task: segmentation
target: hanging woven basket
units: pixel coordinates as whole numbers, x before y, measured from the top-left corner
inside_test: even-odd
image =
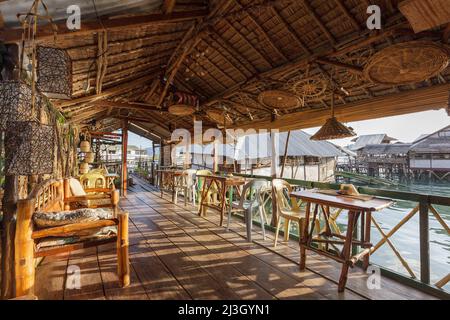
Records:
[[[378,84],[391,85],[403,85],[419,83],[437,75],[448,67],[449,53],[443,46],[430,41],[413,41],[394,45],[384,49],[372,56],[364,69],[364,75],[366,79]]]
[[[194,112],[195,114],[195,109],[193,106],[182,104],[177,104],[170,106],[168,109],[169,113],[178,116],[188,116],[193,114]]]
[[[232,125],[233,123],[232,119],[227,115],[224,112],[216,110],[208,110],[206,113],[209,118],[213,121],[220,125]]]
[[[265,106],[275,109],[291,109],[299,107],[301,103],[300,99],[295,95],[289,92],[281,90],[267,90],[260,93],[258,97],[258,101]]]
[[[89,163],[93,163],[95,159],[95,153],[90,151],[86,153],[85,158],[85,162],[91,164]]]
[[[80,142],[80,148],[81,152],[88,153],[86,152],[90,152],[90,145],[89,141],[85,140],[84,140]]]

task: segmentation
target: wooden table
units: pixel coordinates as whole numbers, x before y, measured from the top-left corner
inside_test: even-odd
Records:
[[[181,187],[185,187],[186,183],[185,178],[187,177],[187,173],[181,170],[158,170],[159,177],[159,186],[162,198],[165,190],[169,190],[172,194],[172,202],[177,203],[176,188]],[[185,198],[187,196],[185,193]]]
[[[335,191],[328,190],[324,191],[315,191],[307,190],[290,193],[292,197],[299,199],[306,203],[305,223],[300,242],[300,270],[304,270],[306,265],[306,249],[310,250],[333,259],[343,264],[339,281],[338,292],[344,292],[348,273],[348,268],[354,266],[356,262],[362,259],[364,260],[363,267],[367,269],[369,262],[370,253],[373,246],[370,242],[371,220],[372,212],[381,210],[390,206],[393,202],[389,200],[372,197],[364,196],[357,197],[340,195]],[[348,211],[347,229],[345,235],[332,232],[330,224],[330,207]],[[314,221],[318,217],[318,208],[321,208],[325,225],[324,231],[314,237],[314,223],[310,225],[310,221]],[[338,252],[336,245],[343,245],[342,251],[334,254],[328,249],[331,244]],[[361,216],[361,220],[360,240],[357,239],[357,222]],[[312,242],[326,247],[324,251],[316,246],[312,246]],[[356,253],[357,246],[365,249],[360,252]],[[313,215],[311,218],[311,206],[315,206]]]
[[[246,182],[244,178],[236,177],[231,177],[215,175],[197,175],[198,178],[204,179],[204,181],[201,194],[199,212],[199,216],[205,216],[208,208],[210,208],[219,211],[220,215],[220,226],[224,225],[223,224],[223,218],[226,211],[226,192],[230,189],[229,202],[230,206],[232,202],[233,188],[241,186],[245,184]],[[210,203],[206,201],[207,195],[213,186],[215,186],[217,191],[218,197],[218,203]]]

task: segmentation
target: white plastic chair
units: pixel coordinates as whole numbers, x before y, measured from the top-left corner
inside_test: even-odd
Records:
[[[228,209],[227,232],[229,228],[232,213],[243,212],[245,217],[247,233],[247,237],[248,241],[252,241],[252,239],[253,209],[257,209],[260,219],[263,235],[264,240],[266,239],[265,230],[265,223],[267,223],[265,216],[263,207],[264,203],[262,195],[262,191],[267,189],[269,185],[269,182],[265,180],[255,179],[244,185],[243,189],[241,194],[240,201],[232,202]]]

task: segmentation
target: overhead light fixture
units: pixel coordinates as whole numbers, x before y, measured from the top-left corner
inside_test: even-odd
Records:
[[[356,136],[356,134],[352,128],[346,126],[337,120],[334,114],[334,91],[332,92],[331,107],[332,112],[331,116],[319,130],[319,131],[310,138],[310,140],[328,140],[339,139]]]

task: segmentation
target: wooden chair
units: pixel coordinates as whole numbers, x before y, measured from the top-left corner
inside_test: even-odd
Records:
[[[277,214],[277,223],[274,244],[276,248],[278,239],[279,231],[281,224],[281,220],[284,219],[284,240],[289,242],[289,238],[290,222],[292,221],[298,223],[299,229],[299,237],[301,237],[301,233],[303,229],[305,221],[305,213],[297,202],[295,198],[290,197],[290,193],[292,192],[292,188],[290,184],[284,180],[280,179],[274,179],[272,182],[273,193],[275,197],[276,210]],[[320,224],[318,219],[314,220],[315,228],[318,232],[320,229]]]
[[[103,194],[76,196],[70,194],[69,180],[67,178],[64,182],[60,180],[50,180],[36,187],[26,199],[18,201],[17,208],[17,217],[15,243],[15,277],[16,297],[33,295],[35,282],[35,259],[109,243],[116,243],[118,262],[118,274],[121,285],[126,287],[130,282],[130,274],[128,252],[128,213],[118,212],[119,195],[117,190],[104,190]],[[99,220],[38,229],[34,223],[33,218],[34,212],[56,212],[64,211],[64,208],[71,208],[69,203],[100,199],[110,199],[109,205],[100,205],[111,208],[114,216],[110,219]],[[99,239],[93,239],[51,247],[38,248],[37,244],[40,240],[52,237],[62,238],[75,236],[100,229],[106,227],[117,227],[117,235]],[[93,205],[89,208],[96,208],[100,206]],[[98,193],[102,189],[93,189]]]
[[[107,188],[107,182],[104,174],[99,172],[93,172],[91,171],[87,173],[82,175],[79,179],[84,189],[101,188]]]
[[[201,197],[204,183],[205,183],[205,179],[202,177],[197,177],[200,175],[208,176],[213,174],[210,170],[199,170],[196,172],[197,180],[196,178],[197,184],[197,189],[198,209],[200,210],[201,203],[202,201]],[[213,185],[212,185],[208,192],[206,196],[206,203],[217,202],[218,196],[218,190],[217,186]]]
[[[244,185],[239,202],[232,202],[232,206],[229,206],[228,213],[227,230],[229,230],[229,226],[232,213],[236,213],[240,212],[244,213],[246,223],[247,233],[247,237],[248,241],[252,241],[252,234],[251,236],[253,217],[253,209],[257,210],[259,214],[263,235],[264,240],[266,239],[265,230],[265,224],[267,221],[265,218],[264,209],[263,207],[265,202],[262,196],[262,192],[269,186],[269,182],[265,180],[256,179],[251,181]]]

